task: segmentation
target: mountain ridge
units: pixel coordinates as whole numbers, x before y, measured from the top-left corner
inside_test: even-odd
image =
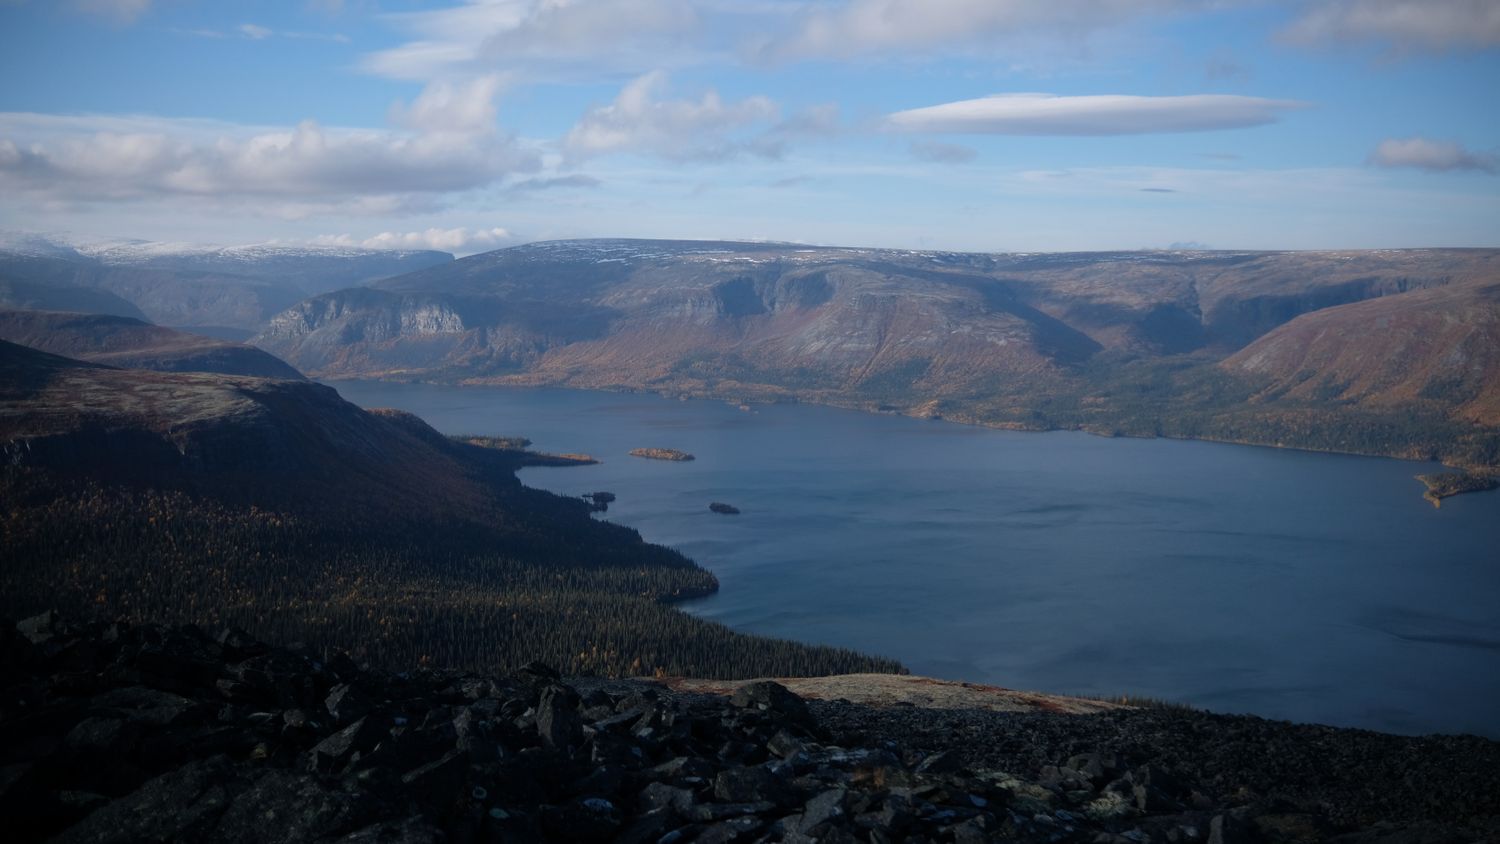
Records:
[[[1483,401],[1462,412],[1444,395],[1392,402],[1364,392],[1340,398],[1320,392],[1271,389],[1289,373],[1222,362],[1253,342],[1306,315],[1444,288],[1443,308],[1462,312],[1500,275],[1500,251],[1451,249],[1292,252],[1208,251],[977,254],[709,241],[592,240],[543,242],[498,250],[345,291],[313,297],[276,316],[253,341],[317,376],[639,390],[742,401],[807,401],[1020,428],[1078,428],[1109,433],[1179,436],[1382,454],[1436,456],[1457,463],[1491,465],[1500,460],[1500,407]],[[1378,367],[1383,335],[1369,330],[1357,360]],[[1429,347],[1433,380],[1446,377],[1441,351]],[[1348,430],[1328,431],[1329,417]],[[1420,424],[1402,418],[1413,407]]]
[[[83,313],[0,309],[0,339],[64,356],[129,369],[134,368],[173,372],[193,371],[299,380],[304,380],[302,374],[289,365],[259,348],[170,329],[127,317]]]
[[[34,287],[95,290],[122,298],[140,311],[138,315],[160,324],[256,330],[272,315],[310,295],[342,287],[358,285],[419,268],[452,261],[452,254],[430,250],[381,250],[356,247],[270,244],[224,247],[128,240],[78,240],[12,233],[0,238],[0,282],[20,283]]]

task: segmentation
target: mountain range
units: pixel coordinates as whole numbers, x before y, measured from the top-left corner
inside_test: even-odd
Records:
[[[1357,252],[1149,252],[999,255],[830,248],[758,243],[599,240],[538,243],[478,255],[351,289],[313,296],[274,316],[252,341],[316,377],[355,377],[642,390],[743,401],[801,400],[1022,428],[1077,428],[1115,434],[1184,436],[1494,464],[1500,461],[1494,429],[1500,425],[1497,291],[1500,253],[1493,250],[1392,250]]]
[[[449,253],[424,250],[382,250],[351,247],[276,244],[218,247],[130,240],[76,240],[60,237],[11,233],[0,235],[0,306],[100,312],[147,319],[160,324],[193,329],[229,339],[245,339],[274,314],[308,296],[452,261]]]
[[[224,374],[302,380],[302,373],[267,352],[252,346],[179,331],[129,317],[100,314],[0,309],[0,339],[55,354],[121,368],[177,372],[214,372]]]
[[[445,253],[282,246],[212,248],[116,241],[87,243],[13,236],[0,245],[0,305],[114,314],[249,342],[317,378],[377,378],[477,384],[542,384],[645,391],[735,401],[804,401],[1023,429],[1072,428],[1114,435],[1173,436],[1444,460],[1462,466],[1500,466],[1500,250],[1459,249],[1299,252],[1201,251],[977,254],[709,241],[589,240],[534,243],[454,260]],[[83,358],[100,353],[75,339],[43,348]]]

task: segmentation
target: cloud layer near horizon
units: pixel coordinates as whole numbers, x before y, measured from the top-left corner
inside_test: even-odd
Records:
[[[1142,96],[1124,95],[1062,96],[1047,94],[1005,94],[896,112],[887,117],[886,126],[897,131],[1017,135],[1096,136],[1206,131],[1251,127],[1275,122],[1283,112],[1306,107],[1307,103],[1233,95]]]
[[[364,201],[372,208],[397,208],[403,195],[435,195],[484,187],[513,174],[535,172],[540,166],[540,156],[499,131],[494,103],[499,87],[498,77],[486,77],[460,86],[434,82],[409,105],[398,103],[391,110],[399,129],[354,129],[325,127],[310,119],[288,128],[252,127],[216,121],[144,117],[0,113],[0,188],[46,201],[128,200],[156,195],[222,199],[249,197],[308,201],[354,208]]]
[[[1291,42],[1304,44],[1373,42],[1386,45],[1400,52],[1438,52],[1481,49],[1500,45],[1500,4],[1492,0],[1315,0],[1305,5],[1301,15],[1282,31],[1282,37]]]
[[[449,229],[429,228],[421,231],[399,232],[387,231],[365,238],[357,238],[351,234],[321,235],[310,240],[312,245],[333,246],[354,246],[373,249],[430,249],[455,253],[460,255],[497,248],[513,242],[515,237],[505,228],[497,227],[476,230],[460,227]]]
[[[1456,142],[1435,140],[1419,137],[1402,139],[1388,139],[1380,143],[1369,157],[1369,163],[1388,168],[1411,168],[1437,172],[1460,171],[1466,170],[1496,173],[1500,168],[1500,156],[1471,152]]]

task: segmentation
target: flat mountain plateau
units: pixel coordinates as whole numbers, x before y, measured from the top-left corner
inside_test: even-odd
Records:
[[[547,384],[756,401],[805,401],[1024,429],[1075,428],[1113,435],[1185,437],[1421,458],[1468,466],[1500,465],[1499,252],[1491,250],[1391,250],[1372,252],[1166,252],[981,255],[718,242],[565,241],[513,247],[309,299],[275,316],[252,341],[318,378],[377,378],[483,384]]]

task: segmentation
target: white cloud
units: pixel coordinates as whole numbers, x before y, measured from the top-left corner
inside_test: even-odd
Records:
[[[245,37],[252,40],[262,40],[274,35],[274,31],[266,27],[251,23],[242,23],[236,29]]]
[[[1299,17],[1282,32],[1283,38],[1294,43],[1308,44],[1373,41],[1404,52],[1485,49],[1500,46],[1500,4],[1493,0],[1313,0]]]
[[[1068,135],[1091,136],[1205,131],[1256,126],[1275,122],[1283,111],[1304,107],[1305,103],[1234,95],[1142,96],[1124,95],[1058,96],[1047,94],[1006,94],[903,111],[887,116],[886,126],[901,131],[971,133],[1017,135]]]
[[[1070,36],[1104,28],[1155,13],[1189,10],[1214,5],[1213,0],[848,0],[835,4],[813,4],[801,15],[794,32],[787,38],[764,38],[754,51],[766,59],[825,59],[955,48],[994,49],[1000,40],[1032,39],[1039,35]]]
[[[129,200],[155,196],[185,196],[217,201],[251,198],[286,199],[285,214],[314,214],[331,207],[399,208],[413,203],[415,198],[479,188],[540,167],[539,156],[497,130],[492,103],[480,99],[494,95],[495,86],[484,80],[469,86],[429,89],[403,114],[411,130],[330,128],[309,120],[290,128],[253,127],[210,121],[137,117],[79,116],[0,113],[0,192],[45,201]]]
[[[148,11],[152,4],[152,0],[74,0],[74,5],[82,11],[110,18],[123,23],[131,23]]]
[[[737,140],[732,136],[737,129],[776,119],[778,107],[765,96],[752,96],[737,102],[726,102],[712,89],[696,100],[664,100],[659,97],[667,86],[667,75],[661,71],[652,71],[628,83],[611,104],[592,109],[571,129],[564,141],[565,150],[575,158],[614,152],[646,152],[676,160],[728,158],[742,151],[758,149],[756,140]]]
[[[482,50],[485,55],[504,60],[520,57],[535,58],[593,58],[601,51],[623,43],[633,45],[659,40],[675,40],[694,31],[698,24],[698,15],[691,4],[682,0],[544,0],[534,3],[515,19],[514,26],[503,26],[483,40]]]
[[[387,15],[386,19],[413,39],[401,45],[366,55],[361,64],[366,71],[393,78],[423,80],[499,69],[544,76],[579,68],[632,73],[672,63],[676,54],[694,51],[702,20],[690,0],[471,0],[456,7]]]
[[[1495,173],[1500,167],[1500,158],[1495,155],[1471,152],[1456,142],[1430,140],[1419,136],[1405,139],[1388,139],[1381,142],[1369,157],[1369,163],[1386,168],[1413,168],[1439,172],[1462,170],[1471,170]]]
[[[488,75],[465,83],[435,82],[427,86],[409,107],[399,102],[391,110],[392,122],[418,131],[431,132],[483,132],[495,129],[497,110],[494,102],[503,87],[501,78],[497,75]]]
[[[376,249],[432,249],[460,254],[468,254],[495,248],[515,241],[515,236],[506,229],[498,227],[471,230],[467,228],[460,227],[449,229],[430,228],[421,231],[399,232],[387,231],[361,240],[349,234],[321,235],[311,241],[314,245],[353,246]]]

